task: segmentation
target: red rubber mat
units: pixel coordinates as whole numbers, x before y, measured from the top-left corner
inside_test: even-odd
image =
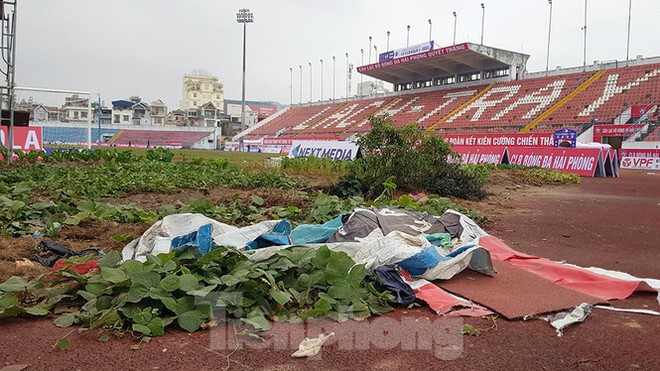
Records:
[[[592,304],[603,303],[603,300],[569,289],[560,286],[550,281],[515,266],[509,263],[500,261],[493,261],[494,266],[498,273],[495,277],[486,276],[470,270],[465,270],[448,281],[435,281],[437,285],[448,291],[471,300],[496,312],[508,319],[517,319],[526,316],[558,311],[573,308],[585,302]]]

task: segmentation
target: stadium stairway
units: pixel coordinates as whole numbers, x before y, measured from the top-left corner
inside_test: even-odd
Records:
[[[245,130],[232,137],[232,141],[237,141],[241,137],[248,135],[253,132],[267,125],[290,110],[290,107],[285,107],[261,121],[251,127],[249,127]]]
[[[108,142],[111,144],[115,143],[115,142],[125,131],[126,130],[121,130]]]
[[[443,117],[436,122],[427,129],[429,131],[434,130],[434,128],[443,123],[474,102],[485,94],[493,88],[494,84],[490,84],[466,102],[456,108],[448,114]]]
[[[570,92],[570,93],[539,116],[519,131],[522,133],[526,133],[532,130],[541,122],[547,118],[553,113],[568,102],[574,98],[580,93],[584,91],[590,87],[594,82],[602,77],[605,72],[606,71],[602,70],[597,72],[576,89]]]

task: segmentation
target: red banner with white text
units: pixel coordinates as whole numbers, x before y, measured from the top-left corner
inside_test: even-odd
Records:
[[[14,150],[27,151],[38,151],[43,149],[42,134],[42,127],[14,127]],[[2,125],[0,133],[0,141],[6,148],[8,140],[8,127]]]
[[[523,134],[487,134],[465,135],[443,135],[443,138],[452,144],[456,147],[461,146],[490,146],[513,147],[554,147],[553,137],[553,133]]]
[[[601,143],[603,137],[628,137],[632,135],[641,130],[642,126],[638,125],[595,125],[594,127],[593,142]]]
[[[504,158],[504,154],[506,153],[506,148],[502,147],[486,146],[460,146],[458,147],[454,147],[454,151],[460,155],[460,163],[467,164],[501,164]]]
[[[554,148],[542,148],[514,147],[507,149],[507,164],[558,170],[564,172],[577,174],[581,176],[591,177],[598,176],[606,176],[603,161],[601,149]]]
[[[649,157],[660,158],[660,149],[621,149],[619,153],[619,158],[630,157]]]

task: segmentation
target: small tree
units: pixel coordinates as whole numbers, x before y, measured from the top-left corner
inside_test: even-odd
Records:
[[[391,179],[397,185],[397,189],[406,192],[424,192],[469,199],[479,199],[485,196],[482,181],[476,176],[465,171],[457,164],[448,160],[457,156],[450,144],[440,137],[409,124],[401,128],[395,127],[389,117],[379,118],[371,117],[370,122],[372,129],[358,140],[363,156],[352,163],[349,167],[348,174],[340,180],[340,188],[356,188],[367,198],[375,198],[384,191],[384,183]]]

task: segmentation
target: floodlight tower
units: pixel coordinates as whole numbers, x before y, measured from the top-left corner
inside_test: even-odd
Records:
[[[320,101],[323,102],[323,59],[320,59]]]
[[[481,33],[480,45],[483,45],[484,32],[485,18],[485,4],[483,3],[481,3],[482,14],[482,18]]]
[[[587,49],[587,17],[588,11],[587,4],[588,6],[587,0],[585,0],[584,3],[585,8],[584,13],[584,25],[582,28],[583,32],[584,30],[583,52],[583,71],[586,71]]]
[[[309,102],[312,103],[313,99],[313,69],[312,64],[313,63],[309,62],[308,63],[310,70],[310,93]]]
[[[348,99],[349,95],[349,56],[348,52],[345,53],[346,61],[346,84],[345,88],[346,92],[346,99]]]
[[[363,88],[362,84],[363,82],[363,75],[361,72],[360,77],[360,86],[359,93],[360,91],[360,96],[362,96],[362,92]],[[360,50],[361,54],[361,65],[364,65],[364,49],[362,49]]]
[[[368,49],[369,53],[368,60],[368,64],[371,64],[371,56],[372,40],[372,36],[369,36],[369,47]]]
[[[409,40],[410,30],[411,26],[409,25],[407,25],[407,48],[409,45]]]
[[[432,39],[432,19],[428,19],[429,29],[429,43]]]
[[[628,19],[627,40],[627,45],[626,50],[627,48],[626,57],[626,66],[628,66],[629,61],[630,47],[630,43],[631,23],[631,16],[632,4],[632,0],[629,0]]]
[[[553,7],[552,0],[548,0],[550,7],[550,14],[549,18],[548,35],[547,49],[546,62],[546,76],[549,72],[549,67],[550,47],[551,38],[552,20],[552,13]]]
[[[386,48],[387,50],[385,51],[389,52],[390,51],[389,47],[390,43],[390,33],[391,35],[390,31],[387,31],[387,44]]]
[[[246,130],[245,113],[245,89],[246,67],[246,27],[248,23],[253,23],[254,21],[253,13],[248,9],[242,8],[244,9],[239,9],[238,13],[236,13],[238,23],[242,23],[244,28],[243,37],[243,54],[242,77],[242,95],[241,118],[241,130]]]
[[[293,104],[293,69],[292,67],[288,68],[290,69],[290,106],[294,105]]]
[[[456,37],[457,19],[457,12],[455,11],[453,12],[454,22],[453,40],[453,45],[457,44],[456,43]]]
[[[302,105],[303,93],[303,69],[302,65],[299,65],[300,73],[300,91],[299,100],[299,104]]]
[[[333,94],[333,101],[335,100],[336,86],[336,60],[335,56],[332,56],[333,66],[333,82],[332,86]]]

